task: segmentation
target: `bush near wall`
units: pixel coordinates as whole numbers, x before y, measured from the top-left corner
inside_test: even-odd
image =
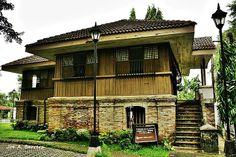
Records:
[[[45,130],[47,129],[47,125],[41,125],[30,123],[29,121],[25,120],[21,121],[17,120],[16,123],[13,123],[12,126],[14,130],[25,130],[37,132],[39,130]]]
[[[40,140],[51,141],[89,141],[91,135],[89,131],[85,129],[80,129],[78,130],[74,128],[64,128],[62,129],[58,129],[52,133],[48,133],[44,135],[40,138]]]

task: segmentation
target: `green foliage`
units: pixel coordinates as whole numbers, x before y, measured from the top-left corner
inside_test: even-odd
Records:
[[[121,130],[117,131],[114,131],[103,133],[100,134],[99,138],[102,143],[110,145],[113,144],[119,144],[122,143],[120,144],[124,143],[121,141],[125,140],[129,140],[129,143],[131,143],[132,139],[132,132],[127,130]]]
[[[44,135],[40,138],[40,140],[51,141],[89,141],[90,137],[91,136],[89,131],[85,129],[76,130],[75,128],[65,128],[63,129],[58,129],[52,133],[48,133]]]
[[[80,129],[76,131],[77,135],[79,141],[88,141],[90,139],[91,135],[89,131],[90,130],[84,129]]]
[[[134,8],[132,8],[130,12],[130,16],[129,19],[132,20],[136,20],[136,13]]]
[[[230,22],[230,27],[228,31],[233,33],[236,38],[236,0],[233,0],[229,5],[228,3],[228,7],[230,11],[230,14],[228,15],[230,15],[232,20]]]
[[[13,130],[13,129],[10,123],[0,123],[0,139],[14,139],[31,140],[39,140],[42,134],[40,133],[30,131],[20,130]]]
[[[130,152],[128,153],[132,154],[144,157],[168,157],[169,155],[169,150],[166,149],[162,146],[149,146],[147,147],[142,147],[141,149],[137,150],[126,150],[126,152]]]
[[[75,141],[77,140],[77,136],[76,129],[72,128],[68,128],[64,129],[57,129],[54,133],[54,139],[57,141]]]
[[[183,80],[181,84],[180,85],[179,90],[180,90],[177,95],[177,99],[180,100],[191,100],[195,99],[195,92],[198,90],[200,82],[199,77],[200,76],[197,76],[191,79],[186,78],[188,77],[183,77]]]
[[[8,106],[7,103],[7,97],[5,93],[0,93],[0,105],[3,106]]]
[[[24,33],[14,32],[16,31],[12,28],[13,26],[12,24],[8,22],[8,19],[4,16],[3,15],[3,11],[8,10],[12,10],[14,9],[14,5],[12,3],[8,3],[7,0],[1,0],[0,3],[0,24],[1,22],[0,29],[0,35],[2,35],[3,34],[6,41],[8,42],[12,42],[14,40],[18,43],[20,44],[22,41],[23,40],[19,37]]]
[[[160,8],[156,8],[154,4],[151,5],[153,6],[148,6],[147,11],[145,16],[145,20],[163,20],[162,10],[161,12]]]
[[[169,139],[165,138],[164,137],[163,144],[165,149],[170,150],[174,150],[172,146],[172,143]]]
[[[43,130],[47,129],[47,126],[40,125],[36,124],[30,124],[29,121],[26,120],[22,121],[17,120],[15,124],[13,122],[12,126],[14,130],[25,130],[37,132],[39,130]]]
[[[110,148],[105,144],[103,144],[102,147],[102,152],[96,153],[95,157],[112,157]]]
[[[236,92],[236,61],[235,63],[236,57],[236,43],[234,43],[230,44],[229,42],[225,41],[223,42],[224,48],[224,54],[226,62],[225,63],[225,74],[226,76],[227,77],[223,78],[222,72],[223,72],[222,64],[221,60],[222,56],[219,49],[215,58],[215,69],[217,74],[216,81],[216,95],[217,101],[219,105],[218,106],[219,111],[221,120],[224,124],[225,119],[223,118],[226,116],[224,104],[226,103],[228,104],[230,109],[229,114],[230,119],[231,123],[232,123],[236,124],[236,96],[235,98]],[[227,102],[224,96],[225,92],[224,91],[224,80],[225,78],[226,82],[226,88],[228,97]]]

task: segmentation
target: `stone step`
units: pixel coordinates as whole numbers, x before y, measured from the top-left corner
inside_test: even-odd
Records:
[[[176,136],[200,136],[200,131],[176,131]]]
[[[187,104],[196,105],[194,104],[199,104],[199,101],[193,100],[178,100],[177,103],[178,104],[184,105]]]
[[[197,126],[176,126],[176,130],[181,131],[199,131],[199,127]]]
[[[201,119],[176,119],[177,124],[178,123],[180,122],[193,123],[191,122],[199,124],[201,123]]]
[[[186,153],[186,151],[189,152],[193,153],[195,152],[198,153],[196,152],[201,152],[201,151],[200,147],[188,147],[184,146],[186,147],[177,146],[173,146],[173,148],[177,151],[183,151],[183,149]]]
[[[188,122],[184,121],[178,121],[176,124],[177,127],[198,127],[201,125],[197,122],[190,122],[186,121]]]
[[[194,108],[201,109],[200,106],[190,106],[184,105],[186,106],[182,105],[181,106],[177,106],[177,108],[187,108],[185,109]]]
[[[199,115],[177,115],[176,118],[179,119],[192,119],[190,118],[195,119],[201,119],[201,116]]]
[[[200,109],[198,108],[177,108],[177,113],[180,112],[187,112],[191,111],[192,112],[193,111],[200,112]]]
[[[196,142],[200,142],[200,137],[198,136],[176,136],[175,140],[178,141],[189,141]]]
[[[176,141],[175,144],[176,146],[189,147],[199,148],[200,146],[200,142],[188,141]]]
[[[197,111],[186,111],[188,112],[184,111],[179,111],[178,113],[177,111],[177,115],[201,115],[201,112]]]

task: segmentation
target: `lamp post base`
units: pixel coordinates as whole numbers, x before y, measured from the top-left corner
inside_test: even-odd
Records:
[[[236,157],[236,141],[230,140],[225,140],[225,146],[224,150],[225,154],[226,157]]]
[[[91,137],[89,147],[96,147],[100,146],[100,143],[98,135],[99,136],[98,134],[93,134],[95,135],[91,135]]]
[[[86,157],[95,157],[96,155],[96,153],[101,152],[101,147],[99,146],[97,147],[89,147],[87,153]]]

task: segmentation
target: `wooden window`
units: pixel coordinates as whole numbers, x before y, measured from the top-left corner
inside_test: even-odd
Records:
[[[144,56],[143,49],[142,47],[134,47],[130,48],[129,56],[130,68],[130,73],[143,73],[143,60]]]
[[[66,55],[64,56],[63,57],[63,66],[73,66],[73,55]]]
[[[72,77],[74,76],[74,72],[73,68],[74,70],[73,66],[74,64],[73,59],[74,61],[73,55],[69,54],[71,55],[66,55],[62,57],[62,72],[63,70],[62,76],[65,77]]]
[[[50,69],[51,70],[47,69],[49,70],[43,70],[29,71],[25,71],[23,72],[22,89],[37,88],[53,88],[52,77],[53,79],[54,70]]]
[[[74,65],[73,67],[74,69],[74,76],[76,77],[81,76],[85,76],[85,72],[86,60],[86,54],[84,53],[76,53],[78,54],[74,54],[74,63],[73,61]]]
[[[129,59],[129,54],[128,56],[129,52],[128,54],[128,49],[117,49],[116,52],[116,61],[119,62],[128,61]]]
[[[86,53],[77,53],[63,56],[62,59],[62,76],[63,78],[76,77],[87,76],[91,76],[93,71],[93,67],[92,65],[94,62],[94,57],[92,52],[88,52]],[[96,60],[96,63],[98,63],[98,57]]]
[[[145,47],[144,50],[144,59],[158,59],[158,47],[156,46],[147,46],[149,47]]]
[[[127,128],[131,128],[131,125],[134,124],[145,124],[145,108],[137,106],[133,106],[135,107],[128,107],[126,108],[127,122]]]
[[[94,62],[94,54],[92,53],[88,53],[87,55],[86,64],[93,64]],[[96,58],[96,63],[98,63],[98,58]]]
[[[37,85],[39,82],[37,75],[33,75],[32,78],[32,88],[37,88]]]

